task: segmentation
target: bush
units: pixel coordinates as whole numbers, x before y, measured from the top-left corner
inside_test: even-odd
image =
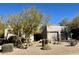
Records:
[[[70,46],[74,46],[78,43],[77,42],[76,40],[71,40],[69,41],[70,45]]]
[[[2,52],[12,52],[13,50],[13,44],[11,43],[7,44],[3,44],[2,47]]]
[[[23,49],[27,49],[28,48],[26,44],[24,43],[22,44],[18,44],[17,48]]]
[[[44,44],[46,45],[42,46],[42,50],[50,50],[51,48],[48,44]]]

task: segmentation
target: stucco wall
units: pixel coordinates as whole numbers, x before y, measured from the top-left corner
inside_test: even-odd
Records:
[[[52,40],[57,39],[61,40],[61,30],[65,28],[64,26],[51,25],[48,25],[47,28],[47,39],[54,41]]]
[[[64,27],[64,26],[52,25],[48,25],[47,28],[47,32],[52,31],[60,31],[65,28]]]

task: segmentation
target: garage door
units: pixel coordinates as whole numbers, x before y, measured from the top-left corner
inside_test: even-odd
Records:
[[[54,33],[48,33],[47,36],[48,39],[54,41],[52,40],[57,40],[58,38],[58,33],[56,32]]]

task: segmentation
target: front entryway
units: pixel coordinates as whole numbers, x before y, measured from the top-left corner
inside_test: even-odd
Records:
[[[34,41],[40,41],[38,40],[42,39],[42,35],[40,34],[34,34]]]

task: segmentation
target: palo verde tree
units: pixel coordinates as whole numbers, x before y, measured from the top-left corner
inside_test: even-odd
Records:
[[[8,25],[12,26],[14,33],[15,34],[19,36],[20,36],[21,24],[21,20],[19,19],[21,19],[19,15],[15,14],[17,15],[12,15],[8,16]]]
[[[30,35],[32,35],[38,31],[40,29],[38,29],[42,24],[42,26],[47,24],[47,22],[48,18],[42,13],[38,10],[36,8],[32,7],[33,8],[26,9],[19,13],[15,15],[7,17],[10,19],[8,19],[8,23],[13,27],[15,33],[17,34],[21,32],[21,29],[24,34],[25,34],[26,38],[27,40],[27,37],[29,42]]]
[[[1,16],[0,19],[0,37],[3,37],[4,31],[4,27],[5,29],[4,25],[3,20],[2,22],[3,18]]]
[[[48,18],[45,18],[43,13],[40,12],[40,11],[33,7],[34,8],[30,8],[26,10],[24,10],[21,14],[22,20],[22,24],[21,24],[23,31],[28,39],[29,37],[30,39],[30,35],[32,35],[36,33],[39,29],[40,26],[42,25],[46,25]]]

